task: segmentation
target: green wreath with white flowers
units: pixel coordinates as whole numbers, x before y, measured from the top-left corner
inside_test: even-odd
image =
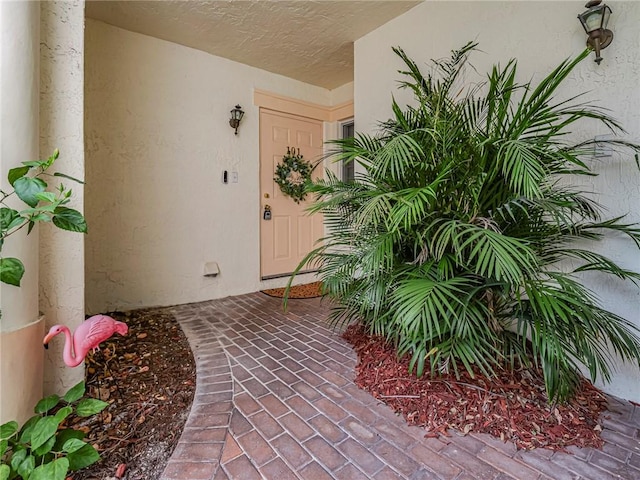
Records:
[[[291,198],[298,204],[306,198],[306,185],[311,179],[311,174],[313,170],[311,163],[307,162],[301,154],[299,149],[287,147],[287,152],[283,157],[282,162],[277,165],[275,173],[274,180],[278,185],[283,193]]]

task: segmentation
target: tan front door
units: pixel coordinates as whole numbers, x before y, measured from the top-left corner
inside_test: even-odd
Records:
[[[284,195],[273,179],[277,166],[287,152],[287,147],[299,149],[305,159],[315,164],[323,155],[323,126],[321,121],[273,111],[260,109],[260,149],[261,225],[261,278],[283,276],[293,272],[305,255],[314,248],[316,241],[323,236],[323,220],[321,214],[309,215],[305,211],[311,199],[308,195],[306,200],[297,204],[289,197]],[[270,206],[271,220],[264,220],[264,213],[266,205]],[[323,168],[320,164],[314,172],[314,177],[323,176]]]

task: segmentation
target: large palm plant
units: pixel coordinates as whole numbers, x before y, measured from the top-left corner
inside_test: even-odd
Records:
[[[363,169],[354,182],[344,183],[331,174],[309,187],[318,196],[312,211],[322,211],[331,233],[306,259],[316,263],[327,294],[337,301],[331,319],[338,324],[358,320],[372,333],[384,335],[396,344],[400,355],[409,353],[419,376],[428,368],[434,373],[460,368],[492,375],[500,369],[523,365],[540,367],[550,400],[566,400],[578,385],[580,366],[585,364],[592,377],[610,378],[613,353],[637,363],[640,358],[640,344],[635,327],[623,318],[600,307],[594,294],[579,282],[582,272],[597,271],[637,282],[640,275],[624,269],[600,254],[576,245],[599,240],[607,231],[626,235],[640,248],[640,227],[623,223],[621,218],[602,219],[600,206],[566,181],[573,175],[595,175],[586,162],[593,154],[594,142],[569,143],[568,128],[583,119],[598,120],[614,131],[623,131],[617,122],[592,105],[577,102],[577,97],[564,101],[554,101],[554,92],[587,53],[563,62],[536,86],[516,83],[516,61],[510,61],[504,68],[494,67],[485,84],[461,91],[459,76],[475,44],[469,44],[444,61],[435,62],[434,74],[424,75],[400,48],[394,49],[407,66],[401,86],[412,90],[416,103],[403,109],[393,101],[393,118],[382,124],[377,136],[360,135],[337,143],[336,159],[357,162]],[[621,140],[611,140],[612,145],[636,154],[640,147]]]

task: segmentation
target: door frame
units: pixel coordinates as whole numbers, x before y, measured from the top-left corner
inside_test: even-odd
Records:
[[[262,110],[271,111],[282,114],[287,114],[299,117],[303,117],[313,120],[323,121],[323,142],[329,139],[327,125],[330,124],[339,125],[339,122],[345,122],[354,118],[354,100],[343,102],[334,106],[327,106],[254,88],[254,106],[258,107],[258,119]],[[256,199],[258,203],[258,210],[260,214],[258,218],[258,229],[259,235],[258,249],[261,250],[262,206],[262,193],[260,183],[260,169],[258,169],[258,190]],[[262,270],[260,253],[259,258],[258,273],[260,281],[287,277],[287,274],[268,276],[262,276]],[[315,270],[300,271],[299,274],[309,273]],[[258,142],[260,137],[260,123],[258,129]],[[260,144],[257,149],[260,153]]]
[[[354,105],[353,101],[349,101],[341,103],[335,106],[326,106],[289,97],[258,89],[254,89],[254,106],[261,108],[308,118],[325,122],[334,122],[346,120],[354,117]]]
[[[263,212],[263,203],[279,204],[278,211],[283,207],[281,199],[276,201],[275,191],[272,200],[264,200],[263,195],[279,188],[272,180],[274,171],[270,168],[272,158],[263,158],[263,134],[268,133],[263,130],[263,119],[264,115],[282,122],[292,121],[297,125],[311,125],[320,132],[320,145],[310,147],[315,150],[319,150],[320,159],[324,153],[325,123],[319,120],[260,107],[259,112],[259,130],[260,142],[259,149],[260,153],[259,160],[260,165],[259,172],[259,191],[260,211]],[[259,235],[260,239],[260,279],[265,280],[277,278],[288,277],[295,271],[298,261],[288,270],[265,274],[265,261],[272,257],[264,253],[270,250],[267,242],[273,238],[268,232],[274,227],[273,222],[267,222],[260,219]],[[312,238],[318,239],[324,237],[324,224],[321,214],[315,214],[320,216],[310,221],[311,232],[318,232]],[[302,214],[307,202],[302,205],[291,206],[296,211],[296,215]],[[295,227],[294,238],[298,240],[305,230],[300,230],[300,226]],[[311,273],[317,271],[312,268],[307,268],[298,273]],[[299,242],[296,247],[291,246],[297,253]],[[273,259],[275,264],[283,260]],[[312,161],[319,157],[308,157]],[[311,245],[309,251],[316,247]],[[288,264],[291,259],[283,261]],[[317,178],[317,172],[312,176]],[[292,245],[297,244],[295,239]],[[304,152],[305,156],[310,152]],[[319,175],[323,176],[322,170]]]

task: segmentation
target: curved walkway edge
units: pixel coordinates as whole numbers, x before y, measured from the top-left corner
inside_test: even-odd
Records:
[[[450,437],[426,438],[422,429],[408,425],[390,409],[356,386],[353,381],[356,358],[350,346],[326,324],[328,309],[319,299],[291,300],[289,312],[283,314],[281,300],[255,293],[170,308],[187,336],[196,360],[197,384],[193,405],[180,440],[162,476],[162,480],[342,479],[479,480],[640,480],[640,408],[628,402],[612,399],[603,420],[605,445],[602,450],[571,448],[569,454],[545,450],[517,451],[514,446],[483,434],[459,435],[452,431]]]

